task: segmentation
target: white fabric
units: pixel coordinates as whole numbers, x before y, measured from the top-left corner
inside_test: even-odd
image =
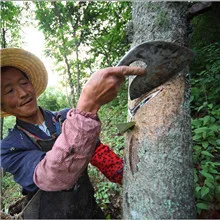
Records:
[[[43,123],[39,125],[40,124],[36,125],[44,132],[49,136],[51,136],[50,132],[45,123],[45,120]]]

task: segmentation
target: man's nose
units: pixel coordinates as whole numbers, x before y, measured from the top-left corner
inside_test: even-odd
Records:
[[[17,92],[20,98],[25,97],[27,96],[28,92],[26,91],[27,90],[21,87],[18,87],[17,90]]]

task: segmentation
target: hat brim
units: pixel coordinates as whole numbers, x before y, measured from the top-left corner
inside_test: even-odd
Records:
[[[48,80],[48,76],[47,71],[44,65],[40,59],[38,57],[31,53],[25,50],[18,48],[5,48],[1,50],[0,54],[1,58],[1,67],[7,66],[16,67],[27,75],[29,79],[32,83],[35,89],[36,95],[37,97],[41,94],[43,93],[47,86]],[[1,110],[1,117],[4,117],[10,115],[5,112]]]

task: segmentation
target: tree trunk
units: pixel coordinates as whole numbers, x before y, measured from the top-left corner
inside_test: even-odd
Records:
[[[7,43],[6,42],[6,32],[5,28],[3,28],[1,29],[2,35],[2,39],[1,44],[2,48],[6,48]],[[0,136],[1,136],[0,139],[1,141],[3,139],[3,135],[4,125],[4,118],[0,118],[1,133]]]
[[[76,61],[77,75],[77,101],[79,99],[81,91],[80,84],[80,73],[79,58],[79,43],[77,43],[76,48],[76,53],[75,51],[76,55]]]
[[[74,85],[72,81],[72,77],[70,69],[70,67],[68,59],[66,55],[64,55],[64,60],[66,65],[68,76],[68,80],[71,91],[70,94],[71,92],[71,97],[73,97],[69,100],[71,100],[71,107],[75,107],[76,106],[75,97]]]
[[[0,140],[4,139],[3,138],[3,134],[4,124],[4,118],[0,118],[0,120],[1,126],[0,124],[1,128],[1,133],[0,136],[1,134]]]
[[[64,59],[66,65],[68,77],[68,80],[70,88],[71,92],[70,90],[71,96],[73,98],[69,99],[71,100],[71,104],[72,106],[70,107],[75,107],[76,103],[75,102],[75,96],[74,85],[72,81],[72,77],[70,67],[69,61],[67,55],[65,53],[61,52],[62,55]],[[58,6],[57,8],[57,4],[58,3],[54,2],[52,3],[55,9],[55,13],[58,18],[59,24],[58,24],[60,29],[61,31],[63,27],[62,23],[62,19]],[[61,35],[63,46],[63,50],[67,49],[66,48],[65,45],[65,41],[63,33],[63,31]]]
[[[123,185],[123,215],[124,219],[165,219],[196,218],[196,213],[194,199],[194,188],[191,135],[189,96],[190,91],[189,84],[188,70],[187,68],[164,84],[160,86],[163,90],[146,104],[142,106],[130,120],[135,121],[135,127],[131,132],[127,133],[127,147],[125,151],[125,163]],[[134,2],[132,11],[133,15],[133,46],[146,41],[150,41],[161,40],[169,42],[174,42],[180,45],[187,46],[187,30],[188,24],[186,16],[188,7],[186,3],[174,2]],[[128,101],[129,108],[132,108],[136,102],[141,100]],[[154,91],[158,90],[157,87]]]

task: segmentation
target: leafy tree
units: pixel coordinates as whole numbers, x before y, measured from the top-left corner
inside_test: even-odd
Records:
[[[90,12],[87,16],[95,18],[96,22],[92,24],[92,31],[88,37],[87,43],[91,48],[90,52],[96,57],[101,60],[100,67],[103,67],[115,65],[118,59],[125,54],[129,47],[129,44],[126,31],[128,28],[128,24],[131,19],[131,2],[96,2],[96,4],[91,6]]]
[[[53,53],[50,53],[48,49],[46,54],[56,58],[58,62],[63,61],[66,67],[69,79],[69,85],[70,85],[72,101],[70,102],[74,105],[75,104],[74,95],[74,88],[71,75],[70,65],[68,57],[71,53],[68,50],[68,39],[65,35],[65,33],[69,31],[68,23],[67,19],[63,16],[63,13],[62,2],[40,2],[36,3],[36,17],[39,21],[39,26],[40,28],[43,32],[47,41],[46,40],[47,47],[53,50]]]
[[[102,67],[107,66],[112,66],[114,61],[118,60],[124,53],[128,47],[125,35],[125,26],[129,18],[130,13],[129,3],[107,2],[38,2],[36,5],[36,17],[39,21],[39,28],[44,31],[47,47],[46,54],[55,58],[59,72],[67,73],[66,78],[69,82],[69,86],[72,92],[70,97],[74,97],[74,104],[79,96],[81,90],[81,86],[92,72],[100,68],[100,62]]]
[[[1,32],[1,48],[14,47],[16,47],[20,45],[21,43],[20,30],[21,32],[21,25],[20,27],[21,21],[20,23],[21,16],[20,12],[21,10],[20,6],[14,4],[16,3],[12,2],[6,1],[2,1],[0,2],[1,12],[1,18],[0,22]]]
[[[67,97],[61,92],[57,90],[53,87],[48,87],[44,93],[38,98],[38,103],[42,108],[47,109],[53,111],[59,111],[61,109],[70,107],[67,103]]]
[[[35,4],[37,8],[36,13],[36,17],[39,21],[39,28],[44,32],[47,46],[46,53],[55,59],[58,65],[57,70],[63,73],[67,73],[66,79],[68,80],[71,91],[72,104],[75,105],[80,93],[81,84],[80,80],[82,75],[86,74],[86,67],[83,62],[83,61],[87,59],[83,54],[85,54],[85,50],[81,45],[85,36],[84,31],[84,26],[83,22],[86,22],[83,13],[87,6],[87,2],[39,2]],[[79,60],[79,55],[81,57]]]

